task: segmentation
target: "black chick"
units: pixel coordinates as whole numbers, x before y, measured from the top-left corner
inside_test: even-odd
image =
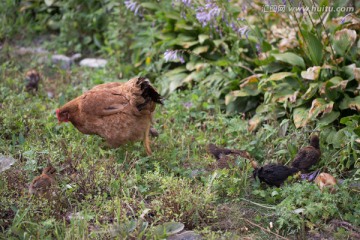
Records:
[[[310,141],[310,146],[305,147],[300,149],[296,156],[295,157],[292,163],[292,167],[299,169],[302,172],[308,172],[310,168],[318,162],[320,158],[321,154],[321,152],[319,146],[319,137],[316,135],[312,135]]]
[[[36,91],[38,90],[38,86],[40,79],[40,77],[39,73],[35,70],[31,70],[26,73],[26,82],[27,82],[26,86],[26,90],[29,91],[35,90]]]
[[[251,163],[254,168],[253,175],[254,179],[259,178],[260,182],[264,182],[270,186],[274,186],[279,187],[288,177],[293,175],[299,171],[299,170],[295,168],[291,168],[286,166],[273,164],[266,165],[262,167],[258,168],[256,163],[252,162]]]

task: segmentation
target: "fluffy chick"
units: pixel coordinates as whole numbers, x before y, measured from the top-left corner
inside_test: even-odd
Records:
[[[319,187],[322,192],[325,187],[329,188],[329,189],[331,193],[335,192],[335,188],[334,187],[337,183],[336,179],[331,175],[327,173],[321,173],[316,177],[315,182]]]
[[[52,198],[54,194],[54,188],[57,184],[55,178],[56,169],[50,165],[49,167],[44,168],[41,175],[34,178],[29,187],[29,193],[38,196],[42,196],[48,199]]]
[[[25,77],[26,81],[26,89],[27,91],[31,91],[33,90],[38,91],[38,86],[40,79],[40,74],[35,70],[30,70],[26,73]]]
[[[211,154],[218,160],[220,159],[222,155],[235,155],[240,156],[244,158],[251,159],[251,157],[249,153],[245,151],[232,149],[218,147],[212,143],[207,146],[207,151]]]
[[[316,135],[312,135],[310,141],[310,146],[305,147],[300,149],[296,156],[295,157],[292,163],[292,167],[299,169],[302,172],[308,172],[311,167],[317,163],[318,163],[319,159],[320,159],[321,153],[319,145],[319,137]]]
[[[256,176],[260,181],[260,182],[264,182],[270,186],[274,186],[279,187],[288,177],[293,175],[300,171],[298,169],[276,164],[271,164],[260,167],[258,167],[256,162],[252,161],[251,163],[254,169],[253,174],[253,176],[256,180]]]

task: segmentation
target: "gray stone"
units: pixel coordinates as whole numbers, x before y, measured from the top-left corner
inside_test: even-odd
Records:
[[[17,49],[16,48],[15,52],[20,55],[30,54],[34,54],[43,55],[49,54],[49,52],[48,51],[44,49],[39,47],[35,48],[27,47],[21,47]]]
[[[103,67],[107,64],[107,60],[103,59],[90,58],[86,58],[80,61],[80,65],[83,66],[95,68]]]
[[[53,55],[51,58],[53,64],[56,64],[60,66],[60,68],[65,69],[70,69],[70,68],[72,64],[72,60],[71,58],[64,55]]]
[[[183,232],[179,234],[173,235],[167,238],[167,240],[198,240],[202,239],[201,236],[193,231],[187,231]]]
[[[0,154],[0,172],[2,172],[10,168],[12,164],[13,165],[16,161],[17,160],[12,157],[8,156],[3,156],[5,155]]]
[[[79,53],[78,53],[76,54],[75,54],[70,57],[72,61],[73,62],[74,62],[82,57],[83,56]]]

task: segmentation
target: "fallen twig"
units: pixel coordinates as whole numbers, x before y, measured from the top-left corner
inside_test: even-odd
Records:
[[[240,199],[248,202],[261,207],[274,210],[276,208],[273,206],[268,206],[257,203],[244,198],[240,198]]]
[[[244,220],[250,224],[259,228],[266,232],[270,233],[276,236],[281,239],[289,240],[289,239],[284,237],[269,230],[251,221],[247,219],[243,218],[243,220]]]

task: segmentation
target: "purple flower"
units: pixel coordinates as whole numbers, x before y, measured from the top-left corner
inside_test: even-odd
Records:
[[[183,63],[185,62],[183,57],[180,52],[181,51],[175,50],[166,50],[164,54],[164,58],[166,62],[173,61],[181,61],[179,62]]]
[[[220,15],[221,11],[221,10],[216,4],[209,1],[206,2],[208,2],[203,8],[202,6],[197,8],[196,11],[196,17],[198,21],[203,25],[201,26],[205,26],[207,25],[217,17]]]
[[[246,35],[247,37],[248,31],[248,27],[246,26],[239,28],[237,31],[240,36]]]
[[[256,49],[259,54],[261,51],[260,43],[259,45],[257,42],[256,47]]]
[[[188,109],[192,107],[193,105],[193,103],[191,102],[185,102],[184,101],[183,106]]]
[[[130,0],[126,0],[128,1],[124,1],[124,3],[127,9],[133,12],[134,12],[134,13],[136,16],[140,7],[140,3],[139,5],[136,1]]]
[[[191,0],[181,0],[184,5],[189,7],[190,5],[191,7]]]

